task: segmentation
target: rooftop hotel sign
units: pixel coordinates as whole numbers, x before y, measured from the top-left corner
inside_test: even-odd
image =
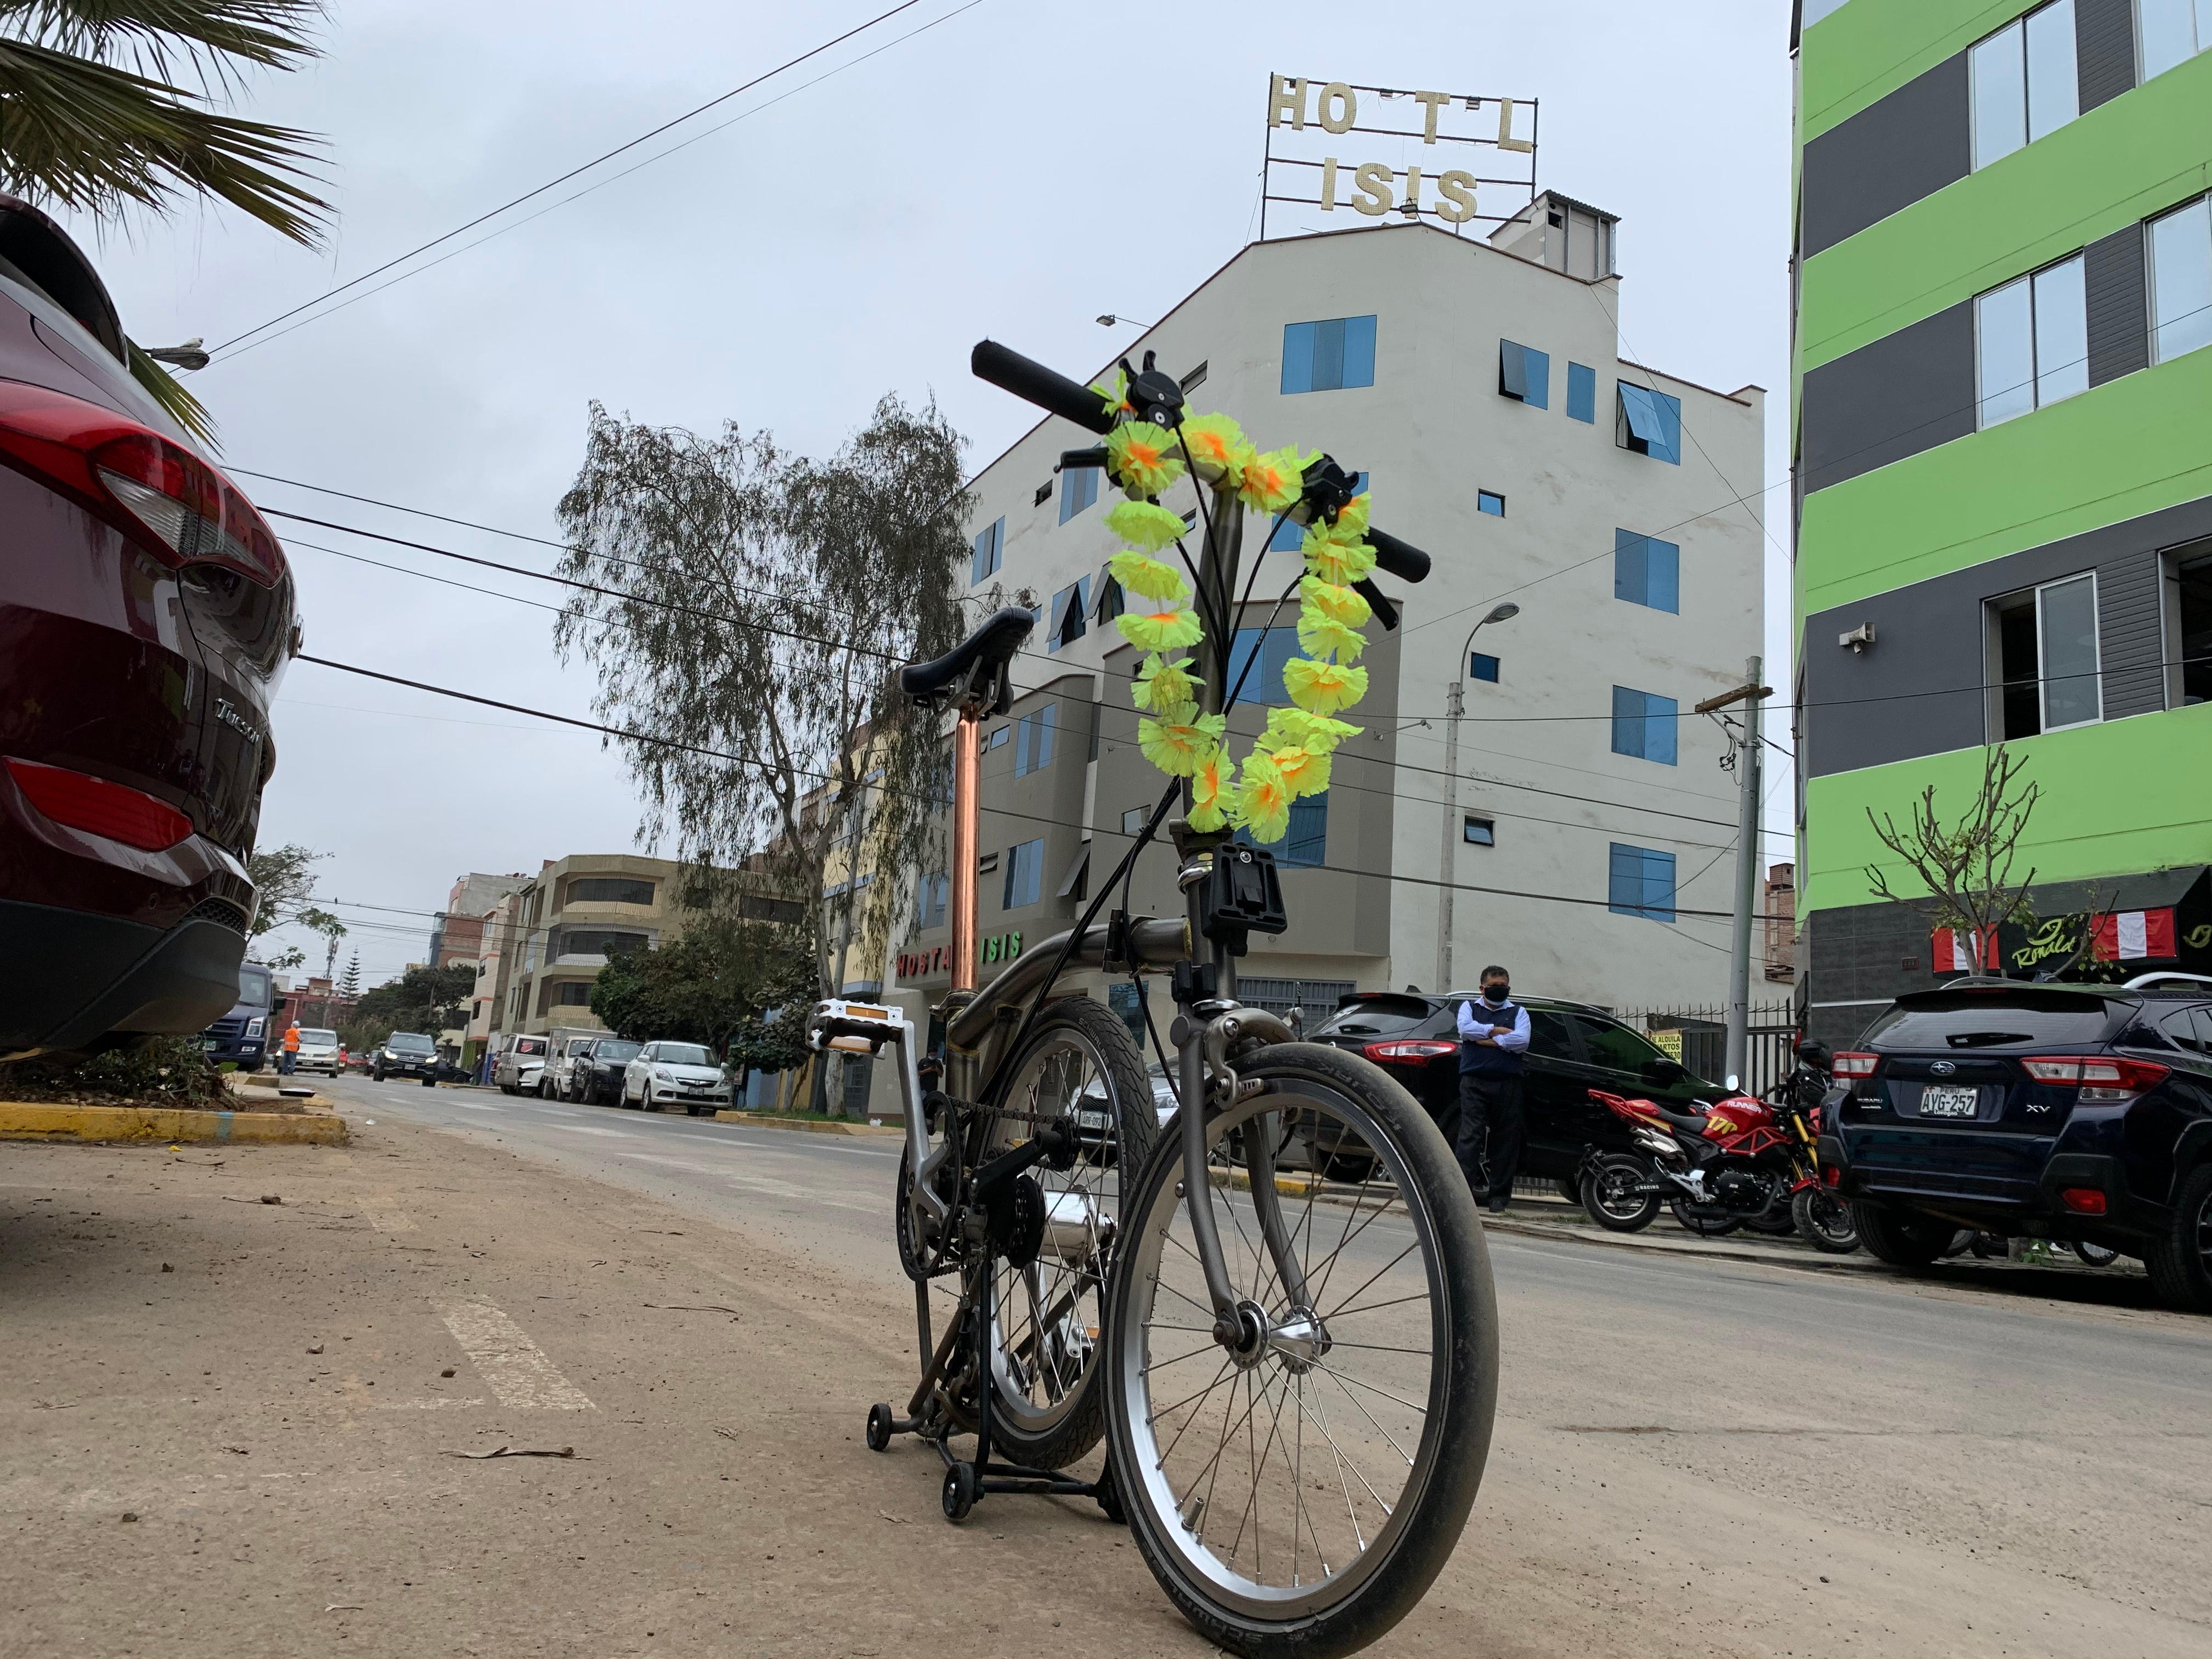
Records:
[[[1283,212],[1285,207],[1381,218],[1395,212],[1411,220],[1427,216],[1455,231],[1471,222],[1502,223],[1526,207],[1534,196],[1538,104],[1528,100],[1325,82],[1275,74],[1270,75],[1260,234],[1301,234],[1339,227],[1315,222],[1311,211]]]

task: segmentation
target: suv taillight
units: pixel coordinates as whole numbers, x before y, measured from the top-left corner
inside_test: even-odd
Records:
[[[276,538],[246,498],[214,468],[181,446],[136,422],[87,401],[26,383],[0,381],[0,459],[75,499],[169,566],[215,565],[234,570],[265,589],[277,584],[286,562]]]
[[[176,846],[192,834],[191,820],[172,805],[143,792],[82,772],[9,757],[1,763],[23,796],[46,817],[68,827],[115,840],[143,851],[160,852]]]
[[[1832,1064],[1832,1074],[1838,1078],[1863,1078],[1873,1076],[1880,1056],[1870,1053],[1845,1051],[1834,1054]]]
[[[2081,1100],[2094,1102],[2127,1099],[2154,1087],[2169,1075],[2171,1068],[2160,1063],[2112,1056],[2040,1056],[2023,1059],[2020,1064],[2037,1081],[2059,1086],[2079,1086]]]
[[[1402,1039],[1369,1043],[1363,1046],[1361,1052],[1365,1057],[1380,1063],[1405,1063],[1421,1062],[1455,1053],[1459,1046],[1456,1042],[1430,1039]]]

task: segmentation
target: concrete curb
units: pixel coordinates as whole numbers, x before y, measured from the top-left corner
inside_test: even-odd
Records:
[[[1784,1253],[1766,1254],[1725,1248],[1661,1242],[1638,1243],[1625,1237],[1570,1228],[1520,1223],[1485,1214],[1482,1222],[1486,1231],[1638,1253],[1762,1265],[1805,1272],[1847,1274],[1875,1273],[1882,1270],[1871,1258],[1796,1259]]]
[[[846,1136],[903,1137],[904,1128],[834,1120],[799,1119],[723,1109],[714,1115],[714,1121],[815,1133]]]
[[[339,1145],[349,1140],[349,1127],[343,1118],[331,1115],[0,1102],[0,1139],[42,1141],[111,1142],[184,1142]]]

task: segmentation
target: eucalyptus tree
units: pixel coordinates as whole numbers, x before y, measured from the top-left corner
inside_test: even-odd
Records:
[[[641,794],[641,840],[672,842],[682,860],[730,871],[747,860],[785,906],[797,904],[814,944],[816,981],[828,991],[831,929],[848,927],[864,960],[881,957],[908,876],[935,866],[947,750],[936,722],[906,708],[892,680],[900,662],[949,648],[963,629],[954,574],[966,554],[961,439],[932,403],[914,410],[893,394],[828,459],[809,459],[732,422],[713,436],[618,419],[594,403],[582,466],[557,511],[568,548],[561,574],[580,584],[555,625],[562,658],[577,652],[597,670],[596,712],[635,736],[617,738]],[[823,893],[831,854],[854,848],[866,884]]]

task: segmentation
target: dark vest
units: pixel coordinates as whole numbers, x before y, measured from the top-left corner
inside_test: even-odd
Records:
[[[1462,1040],[1459,1051],[1459,1069],[1462,1074],[1502,1078],[1521,1076],[1524,1069],[1524,1054]],[[1510,1001],[1493,1006],[1478,999],[1470,1000],[1476,1020],[1510,1026],[1516,1024],[1522,1011]]]

